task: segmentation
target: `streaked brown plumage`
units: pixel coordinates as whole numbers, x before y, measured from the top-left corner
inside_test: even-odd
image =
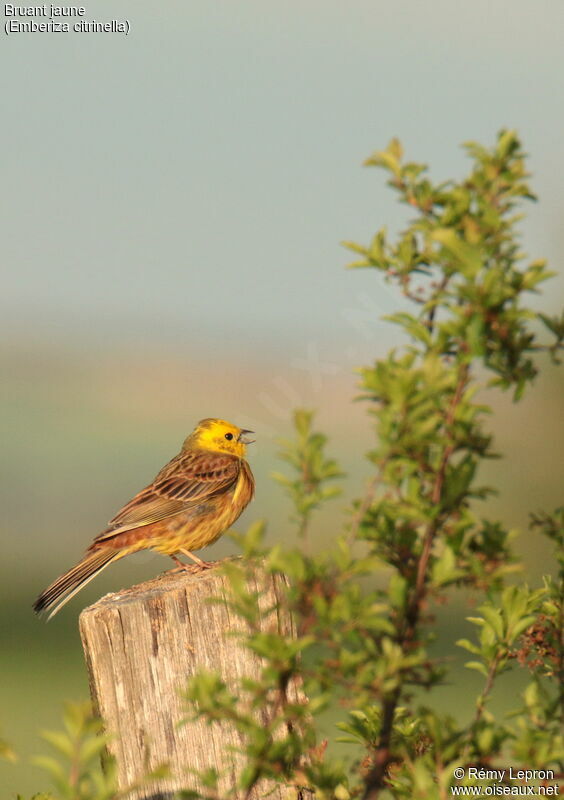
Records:
[[[251,500],[254,493],[254,478],[245,457],[248,431],[219,419],[205,419],[200,422],[184,443],[181,452],[160,471],[151,484],[141,491],[114,516],[107,528],[96,537],[79,563],[59,578],[41,594],[34,605],[37,614],[48,610],[50,618],[79,590],[109,564],[125,556],[143,549],[151,549],[168,556],[187,569],[195,569],[180,562],[176,554],[188,555],[201,569],[211,566],[190,552],[212,544],[234,523]]]

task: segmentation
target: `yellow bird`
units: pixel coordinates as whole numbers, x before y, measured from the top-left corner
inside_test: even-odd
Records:
[[[94,540],[79,563],[52,583],[35,601],[34,610],[38,613],[49,611],[49,619],[73,596],[109,564],[138,550],[151,549],[170,557],[181,567],[191,571],[213,566],[190,552],[212,544],[237,520],[254,495],[254,478],[246,458],[246,445],[254,441],[247,436],[253,433],[220,419],[209,418],[201,421],[183,443],[181,452],[164,467],[150,484],[125,505]],[[196,565],[187,565],[177,557],[182,553],[194,561]]]

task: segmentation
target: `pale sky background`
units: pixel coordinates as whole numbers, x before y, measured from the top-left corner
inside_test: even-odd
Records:
[[[86,5],[88,20],[130,19],[131,34],[4,34],[0,51],[3,108],[2,263],[4,268],[0,305],[0,327],[10,355],[0,362],[6,374],[6,399],[0,410],[6,467],[2,487],[10,551],[16,560],[28,550],[30,530],[54,560],[59,546],[73,554],[174,453],[197,419],[222,415],[258,432],[252,455],[264,488],[275,461],[276,437],[287,433],[292,408],[303,406],[320,409],[320,426],[332,436],[352,478],[370,444],[364,407],[350,402],[356,391],[353,369],[404,342],[397,328],[379,320],[403,302],[374,270],[346,271],[344,266],[353,256],[338,244],[343,238],[366,242],[382,224],[396,231],[409,217],[379,171],[360,166],[365,157],[399,135],[411,160],[429,162],[436,181],[463,175],[470,165],[459,145],[470,138],[491,145],[501,127],[515,127],[523,137],[540,203],[528,205],[523,248],[533,257],[546,256],[560,275],[537,302],[555,312],[562,304],[564,105],[564,4],[561,0],[455,3],[448,1],[386,3],[368,0],[292,2],[174,1],[159,4],[93,1]],[[514,419],[509,397],[495,421],[502,451],[510,455],[496,479],[506,478],[528,509],[548,482],[540,464],[554,474],[545,454],[555,450],[558,389],[538,388]],[[273,512],[267,488],[253,506],[253,514],[268,516]],[[534,495],[521,494],[523,481]]]
[[[525,245],[532,256],[548,256],[557,268],[562,236],[564,127],[564,4],[559,0],[477,0],[471,3],[366,0],[293,2],[168,0],[164,3],[91,1],[86,4],[88,20],[130,19],[131,34],[20,34],[3,37],[0,58],[2,89],[2,243],[4,275],[0,303],[1,325],[12,342],[16,339],[99,352],[147,345],[238,358],[299,356],[308,340],[327,354],[338,343],[343,352],[360,337],[343,312],[370,302],[375,310],[390,311],[392,301],[374,272],[350,274],[342,269],[349,256],[338,244],[343,238],[364,241],[383,223],[394,229],[406,218],[380,171],[361,168],[362,159],[397,134],[411,159],[430,163],[437,179],[462,174],[466,162],[458,144],[471,138],[490,145],[500,127],[517,127],[531,156],[533,183],[542,203],[529,209]],[[550,293],[557,307],[557,283]]]

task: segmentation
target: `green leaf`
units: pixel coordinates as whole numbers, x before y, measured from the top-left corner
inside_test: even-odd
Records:
[[[407,581],[400,575],[398,573],[394,573],[390,579],[388,587],[388,597],[393,608],[402,608],[405,606],[407,595]]]
[[[396,314],[384,316],[385,319],[395,324],[401,325],[412,337],[422,342],[429,347],[432,345],[432,336],[427,325],[406,312],[397,312]]]
[[[496,151],[499,157],[503,159],[507,158],[512,153],[519,148],[519,141],[516,132],[513,130],[501,131],[497,142]]]
[[[466,662],[464,666],[469,669],[474,670],[479,672],[486,677],[488,677],[488,670],[485,665],[481,662],[477,661],[470,661]]]
[[[456,645],[463,648],[472,653],[476,655],[480,654],[481,651],[479,647],[467,639],[460,639],[456,641]]]
[[[399,151],[397,144],[397,140],[392,140],[387,150],[374,152],[370,157],[365,160],[364,165],[367,166],[375,166],[384,168],[390,171],[397,177],[401,176],[400,156],[398,155]]]
[[[475,278],[482,266],[482,260],[479,249],[471,245],[459,238],[454,230],[449,228],[440,228],[431,232],[430,236],[431,240],[435,241],[442,245],[457,261],[461,273],[468,278]]]
[[[539,319],[540,319],[548,330],[549,330],[555,335],[560,338],[564,337],[564,314],[560,317],[555,316],[551,317],[542,313],[538,313]]]
[[[341,783],[335,787],[333,791],[333,795],[335,798],[335,800],[350,800],[351,795],[347,788]]]
[[[342,246],[352,251],[362,255],[367,255],[367,251],[366,248],[354,242],[345,240],[341,242]]]
[[[528,628],[536,621],[536,617],[533,615],[528,615],[515,622],[509,627],[508,634],[512,643],[516,638]]]
[[[74,755],[74,744],[65,733],[54,731],[42,731],[41,734],[42,738],[48,742],[63,755],[70,759],[72,759]]]
[[[504,626],[502,617],[499,609],[495,609],[490,606],[484,605],[480,609],[487,624],[490,626],[498,640],[502,641],[504,637]]]
[[[5,741],[0,739],[0,758],[7,761],[14,762],[17,760],[17,756],[11,746]]]
[[[99,758],[107,743],[106,737],[100,736],[95,737],[93,736],[83,742],[80,748],[80,758],[83,764],[88,764],[93,758]]]
[[[456,580],[463,574],[460,570],[456,568],[456,558],[451,548],[446,545],[441,555],[435,561],[432,568],[432,577],[433,583],[437,586],[442,586]]]

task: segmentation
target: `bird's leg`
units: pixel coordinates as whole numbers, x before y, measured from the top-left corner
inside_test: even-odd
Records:
[[[195,571],[199,571],[195,567],[195,565],[190,565],[183,562],[175,555],[171,553],[170,557],[177,565],[176,569],[171,572],[182,571],[193,573]]]
[[[200,569],[208,569],[214,566],[214,562],[208,562],[201,559],[197,556],[191,552],[183,548],[179,548],[179,552],[180,552],[191,559],[197,564]]]

